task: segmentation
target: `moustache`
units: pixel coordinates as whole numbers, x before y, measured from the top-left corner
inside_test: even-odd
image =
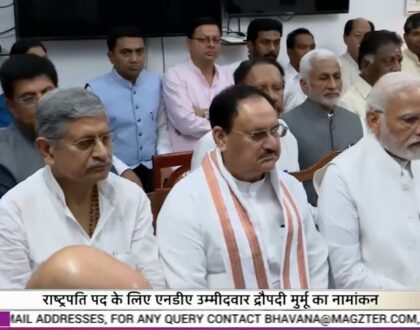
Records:
[[[112,164],[111,160],[109,159],[102,160],[98,160],[94,159],[95,160],[89,160],[86,166],[87,171],[88,170],[100,167],[108,167],[110,168]]]

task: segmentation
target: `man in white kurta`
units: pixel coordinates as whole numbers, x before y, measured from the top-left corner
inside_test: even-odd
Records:
[[[321,173],[317,173],[315,180],[316,186],[320,186],[318,205],[319,227],[329,246],[329,258],[334,287],[351,289],[409,289],[420,288],[420,267],[418,262],[420,255],[420,220],[419,216],[420,202],[420,79],[405,73],[398,72],[385,75],[376,83],[368,99],[367,124],[372,133],[367,135],[354,146],[337,157],[329,164],[323,177]]]
[[[234,76],[235,84],[241,83],[256,87],[260,89],[270,96],[275,102],[275,106],[280,116],[283,112],[284,78],[284,72],[281,66],[273,59],[260,58],[256,59],[243,61],[236,71]],[[290,131],[288,131],[281,139],[281,153],[277,165],[279,170],[291,172],[299,171],[297,140]],[[211,130],[200,139],[194,149],[191,164],[191,169],[195,169],[199,167],[206,154],[210,151],[215,149],[216,145]],[[279,119],[279,124],[288,126],[283,120]]]
[[[282,127],[278,125],[276,112],[265,94],[250,86],[238,85],[224,91],[215,98],[210,108],[210,118],[218,149],[208,154],[200,167],[182,180],[173,188],[163,206],[157,221],[157,233],[160,255],[164,268],[167,284],[170,288],[209,289],[304,288],[326,288],[328,267],[326,246],[321,236],[316,230],[302,185],[291,176],[274,168],[280,150],[278,136],[282,134]],[[220,116],[227,111],[232,122],[228,125]],[[235,109],[224,106],[235,104]],[[244,152],[237,153],[237,147]]]
[[[32,273],[44,261],[58,250],[71,245],[86,245],[100,249],[143,274],[153,288],[164,288],[164,279],[157,252],[157,245],[153,234],[150,204],[143,190],[135,184],[109,172],[112,155],[108,120],[102,104],[97,96],[82,88],[54,91],[47,94],[41,102],[36,112],[38,137],[35,143],[47,165],[16,186],[3,196],[0,202],[0,289],[23,289]]]
[[[415,13],[408,17],[404,25],[404,40],[406,44],[407,48],[403,50],[403,57],[401,70],[405,72],[410,73],[414,75],[420,76],[420,62],[419,58],[420,52],[420,47],[419,43],[420,39],[420,13]]]

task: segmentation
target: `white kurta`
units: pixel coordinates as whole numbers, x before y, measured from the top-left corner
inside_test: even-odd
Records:
[[[318,201],[319,227],[329,246],[329,258],[332,274],[336,288],[375,289],[420,288],[420,217],[420,161],[411,162],[412,175],[386,152],[373,135],[369,134],[351,148],[343,152],[330,163],[323,178]]]
[[[279,160],[277,162],[276,167],[280,170],[290,172],[294,172],[299,171],[298,154],[298,150],[297,141],[289,129],[287,134],[281,138],[281,151]],[[191,164],[191,169],[193,170],[201,166],[201,164],[206,154],[210,151],[215,149],[216,145],[211,131],[210,131],[200,139],[194,149]],[[283,120],[279,119],[279,123],[283,125],[288,126]]]
[[[301,89],[300,80],[301,79],[300,75],[289,62],[285,69],[285,79],[284,102],[284,111],[287,112],[295,108],[301,104],[305,101],[307,97]]]
[[[53,176],[49,167],[44,167],[11,190],[0,200],[0,289],[23,289],[31,274],[41,263],[58,250],[71,245],[85,245],[94,247],[104,251],[123,262],[143,273],[154,288],[164,288],[163,272],[159,261],[156,240],[153,234],[152,223],[152,217],[149,200],[143,190],[133,183],[110,173],[107,179],[98,183],[100,216],[98,223],[92,238],[90,238],[77,221],[65,203],[65,198],[62,190]]]
[[[171,191],[162,208],[157,221],[157,235],[161,260],[164,268],[167,285],[173,289],[234,289],[234,284],[225,261],[223,250],[225,246],[224,237],[217,212],[206,181],[202,166],[180,181]],[[254,227],[259,234],[259,240],[261,248],[267,257],[264,261],[268,266],[267,274],[269,287],[273,289],[280,289],[280,276],[284,230],[283,226],[284,222],[283,212],[280,204],[275,202],[275,194],[267,174],[267,179],[254,183],[240,182],[232,178],[237,186],[241,198],[245,204]],[[283,172],[278,172],[279,176],[287,186],[302,216],[302,220],[307,249],[306,253],[309,271],[309,282],[311,288],[326,288],[328,267],[327,262],[327,248],[321,236],[316,230],[302,185],[294,178]]]
[[[355,82],[360,72],[358,64],[351,56],[348,52],[347,52],[340,56],[341,71],[342,83],[342,95],[347,92],[347,91]]]
[[[417,55],[412,52],[407,48],[402,51],[403,59],[401,63],[401,71],[406,72],[412,74],[416,76],[420,76],[420,61]]]

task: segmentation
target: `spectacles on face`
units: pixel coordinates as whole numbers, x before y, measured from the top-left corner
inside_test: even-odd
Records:
[[[108,146],[111,144],[112,138],[112,134],[113,133],[109,132],[104,134],[97,137],[94,137],[77,140],[76,141],[72,141],[71,144],[81,151],[90,151],[95,147],[99,140],[104,146]]]
[[[216,44],[216,45],[221,43],[221,38],[219,37],[209,37],[205,36],[207,37],[194,37],[190,39],[196,40],[203,44],[207,44],[207,45],[211,43]]]
[[[397,119],[402,127],[407,130],[413,130],[419,126],[420,120],[420,115],[410,114],[404,114],[404,115],[397,117]],[[379,110],[375,110],[376,113],[384,114],[385,115],[384,111]]]
[[[231,133],[237,134],[244,135],[250,138],[252,141],[257,142],[261,142],[265,140],[269,137],[272,136],[276,138],[279,138],[285,136],[287,132],[287,127],[281,124],[279,124],[271,129],[265,130],[256,130],[251,132],[247,132],[237,131],[232,130]]]
[[[54,87],[51,87],[41,91],[41,93],[37,94],[35,94],[35,93],[22,96],[17,98],[17,102],[20,103],[21,106],[29,108],[29,107],[33,107],[37,105],[41,97],[48,92],[54,89]]]

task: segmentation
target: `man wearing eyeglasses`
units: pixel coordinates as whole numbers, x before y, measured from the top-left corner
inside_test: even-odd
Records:
[[[163,98],[168,117],[170,139],[173,152],[192,150],[199,139],[210,130],[210,124],[208,120],[208,109],[213,98],[223,89],[233,84],[233,79],[229,70],[216,64],[215,61],[219,55],[221,47],[220,42],[221,32],[218,24],[213,18],[200,18],[193,22],[187,34],[187,45],[190,55],[190,60],[169,69],[165,75],[163,83]]]
[[[0,289],[22,289],[33,272],[41,263],[58,250],[70,245],[88,245],[102,250],[130,266],[144,275],[151,287],[164,288],[164,280],[157,254],[157,245],[153,234],[150,204],[144,191],[134,183],[109,173],[112,163],[112,141],[108,117],[100,100],[96,95],[82,88],[49,91],[40,102],[36,114],[36,127],[38,135],[35,143],[46,165],[8,192],[0,201],[0,248],[2,259],[0,266]]]
[[[318,215],[318,223],[321,232],[327,240],[333,285],[337,288],[385,290],[416,289],[420,288],[420,266],[419,261],[420,252],[420,79],[407,73],[395,72],[383,75],[374,86],[367,99],[367,109],[366,120],[370,133],[364,136],[356,145],[342,153],[331,162],[324,172],[318,173],[315,182],[319,188]]]
[[[0,198],[10,189],[45,165],[34,145],[36,135],[35,130],[35,115],[37,106],[41,96],[57,87],[58,79],[54,65],[47,59],[34,55],[14,55],[4,62],[1,68],[0,74],[2,87],[5,93],[8,107],[13,115],[14,120],[9,127],[0,130]],[[113,156],[113,165],[119,174],[139,184],[139,178],[124,164]]]
[[[281,151],[280,139],[286,132],[286,127],[278,122],[278,116],[272,100],[264,93],[252,86],[237,85],[226,89],[215,97],[210,106],[210,123],[218,149],[209,152],[200,167],[177,183],[168,196],[157,219],[157,234],[160,254],[168,287],[175,289],[257,289],[327,288],[327,248],[320,234],[316,231],[304,190],[298,181],[275,167]]]

